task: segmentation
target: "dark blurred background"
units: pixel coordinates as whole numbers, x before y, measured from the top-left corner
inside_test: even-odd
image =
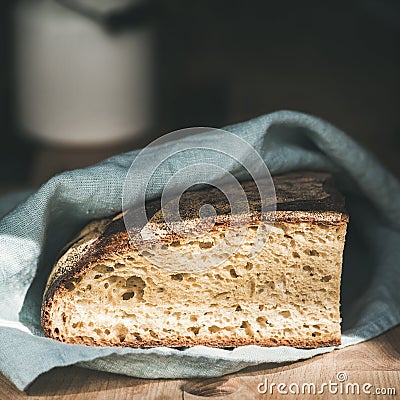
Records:
[[[175,129],[192,126],[220,127],[280,109],[298,110],[322,117],[345,131],[370,150],[393,172],[400,177],[400,89],[400,2],[396,0],[360,0],[327,2],[315,1],[265,1],[241,2],[212,1],[192,2],[173,0],[166,2],[123,2],[119,7],[99,10],[89,1],[62,1],[54,6],[55,0],[32,0],[23,2],[5,1],[1,7],[0,80],[0,194],[18,189],[36,187],[57,172],[89,165],[113,154],[144,146],[158,136]],[[75,15],[84,30],[88,23],[94,36],[85,51],[85,34],[70,36]],[[94,64],[106,69],[106,78],[99,73],[96,88],[91,94],[84,85],[96,75],[91,52],[98,54]],[[122,48],[115,56],[105,55],[102,63],[101,45],[97,46],[97,41],[106,40]],[[102,121],[107,94],[112,92],[111,123]],[[127,34],[140,45],[118,44],[121,36]],[[83,64],[79,77],[63,77],[72,73],[77,61]],[[118,61],[124,45],[132,54],[131,59]],[[83,108],[91,104],[90,110],[80,110],[79,99],[72,99],[75,94],[82,100]],[[96,137],[96,122],[104,129],[101,137]],[[59,101],[53,96],[61,96],[68,91],[70,98]],[[39,27],[24,31],[31,20]],[[42,43],[52,37],[54,49]],[[77,84],[77,92],[71,89],[70,79]],[[152,40],[140,39],[144,30]],[[64,117],[71,112],[69,104],[75,107],[69,119]],[[130,98],[130,90],[138,95]],[[125,107],[117,107],[120,101]]]

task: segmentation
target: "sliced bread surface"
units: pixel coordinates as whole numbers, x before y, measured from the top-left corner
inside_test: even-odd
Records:
[[[91,222],[58,260],[49,278],[43,300],[42,323],[46,336],[65,342],[104,346],[126,346],[135,347],[168,346],[176,347],[202,345],[221,347],[231,347],[253,344],[264,346],[284,345],[305,348],[337,345],[341,343],[340,290],[342,259],[348,218],[342,195],[337,191],[330,175],[316,172],[298,172],[273,177],[278,205],[274,224],[270,231],[259,229],[265,222],[261,216],[256,186],[251,181],[243,184],[250,205],[246,221],[244,241],[221,263],[196,274],[187,266],[188,258],[201,265],[201,259],[209,254],[210,249],[226,244],[229,211],[222,193],[210,188],[194,192],[186,192],[180,202],[181,215],[188,226],[198,218],[197,210],[201,204],[212,203],[217,212],[213,228],[203,234],[178,237],[167,230],[156,201],[151,208],[151,217],[148,224],[158,233],[161,247],[173,253],[177,271],[151,262],[143,252],[155,251],[151,242],[145,251],[133,243],[125,227],[122,214],[115,217]],[[256,240],[264,244],[255,256],[250,257],[252,246]]]

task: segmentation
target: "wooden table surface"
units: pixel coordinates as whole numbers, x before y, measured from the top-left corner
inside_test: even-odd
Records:
[[[299,399],[400,399],[400,326],[397,327],[372,340],[310,359],[271,369],[265,369],[265,366],[250,367],[236,373],[222,377],[209,379],[147,380],[94,371],[76,367],[56,368],[40,376],[29,388],[26,393],[20,391],[0,373],[0,400],[16,399],[47,400],[71,400],[94,399],[98,400],[155,399],[198,399],[202,398],[225,399]],[[329,384],[330,379],[334,384],[347,377],[344,383],[343,394],[332,395],[326,387],[323,395],[309,396],[307,387],[303,387],[305,394],[297,396],[279,393],[276,386],[270,384],[286,383],[287,387],[280,390],[287,391],[292,383],[291,390],[301,390],[304,383],[314,383],[318,391],[323,383]],[[361,394],[345,395],[347,389],[351,392],[350,383],[358,384]],[[389,392],[395,390],[395,394],[363,394],[363,384],[371,384],[364,388],[372,393],[379,390]],[[265,390],[265,385],[259,386],[268,379],[268,387],[273,393],[260,394],[257,389]]]

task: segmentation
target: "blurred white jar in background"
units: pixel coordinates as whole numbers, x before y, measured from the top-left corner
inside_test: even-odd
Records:
[[[18,3],[15,14],[16,88],[16,105],[17,117],[22,130],[46,143],[83,146],[90,145],[103,145],[131,139],[149,130],[153,117],[153,37],[151,28],[146,26],[134,27],[115,32],[109,31],[99,23],[67,8],[51,0],[23,0]]]

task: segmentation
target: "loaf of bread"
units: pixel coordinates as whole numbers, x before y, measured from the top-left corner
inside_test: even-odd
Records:
[[[342,195],[335,189],[332,177],[326,173],[308,172],[297,172],[273,177],[277,200],[275,222],[260,251],[250,259],[249,250],[256,235],[262,235],[258,228],[262,223],[256,185],[251,182],[243,184],[250,206],[249,213],[251,224],[246,227],[247,235],[243,244],[221,264],[202,272],[185,272],[180,255],[201,254],[224,240],[228,210],[220,190],[209,188],[185,193],[180,202],[181,215],[186,223],[198,217],[196,205],[211,202],[216,210],[216,223],[208,232],[199,237],[174,237],[163,224],[158,207],[158,202],[154,202],[148,224],[159,228],[163,248],[174,250],[176,271],[153,264],[131,240],[121,214],[115,217],[91,222],[61,256],[51,272],[44,295],[42,309],[42,325],[46,336],[64,342],[90,345],[139,347],[166,346],[176,347],[202,345],[218,347],[233,347],[245,345],[276,346],[282,345],[305,348],[339,345],[341,341],[340,291],[342,258],[348,219]],[[201,262],[201,255],[194,262]]]

